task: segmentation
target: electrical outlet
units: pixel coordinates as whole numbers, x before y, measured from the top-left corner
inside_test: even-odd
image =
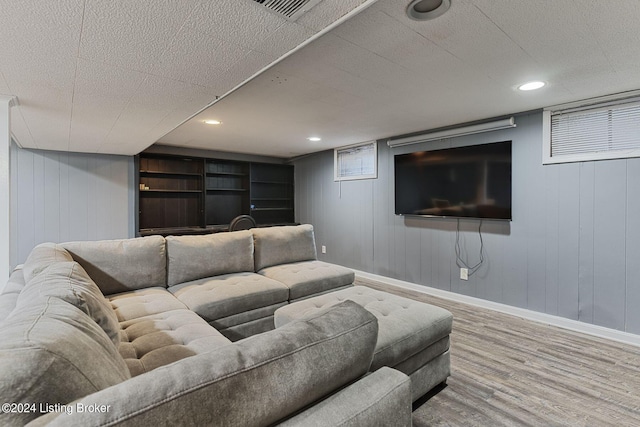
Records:
[[[460,279],[465,281],[468,280],[468,268],[460,268]]]
[[[327,252],[326,246],[324,244],[323,246],[322,244],[321,249],[322,254],[326,254]]]

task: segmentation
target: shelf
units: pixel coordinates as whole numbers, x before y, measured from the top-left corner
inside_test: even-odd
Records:
[[[173,190],[153,189],[150,189],[146,190],[140,190],[140,193],[191,193],[202,193],[202,190]]]
[[[232,219],[242,214],[253,214],[258,225],[291,223],[294,219],[294,167],[290,165],[198,157],[186,157],[166,154],[142,153],[138,156],[138,177],[141,184],[151,189],[138,191],[138,231],[141,235],[152,234],[198,234],[225,231]]]
[[[223,172],[206,172],[206,175],[209,176],[231,176],[244,177],[248,175],[249,174],[243,173]]]
[[[292,182],[274,181],[268,181],[256,180],[252,180],[251,183],[264,184],[268,184],[287,185],[293,185],[293,183]]]
[[[179,172],[159,171],[141,170],[140,173],[146,175],[167,175],[174,176],[195,177],[200,177],[203,175],[200,173],[195,173]]]
[[[289,211],[294,209],[292,208],[285,208],[282,207],[278,208],[254,208],[250,210],[252,211]]]

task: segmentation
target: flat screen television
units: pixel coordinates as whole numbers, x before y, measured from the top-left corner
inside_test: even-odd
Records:
[[[495,143],[394,155],[395,195],[395,214],[400,215],[415,215],[441,217],[476,218],[506,220],[512,220],[512,141],[504,141]]]

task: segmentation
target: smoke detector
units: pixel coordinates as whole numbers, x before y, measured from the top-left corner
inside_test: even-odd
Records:
[[[252,0],[261,5],[270,11],[290,21],[294,21],[307,12],[322,0]]]

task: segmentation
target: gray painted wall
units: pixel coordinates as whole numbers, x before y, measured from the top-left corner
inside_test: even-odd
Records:
[[[134,237],[134,157],[60,152],[22,149],[12,143],[11,152],[11,238],[10,263],[12,267],[25,261],[32,248],[39,243],[50,241],[55,242],[125,238]]]
[[[640,334],[640,241],[640,158],[552,165],[542,165],[542,113],[516,115],[517,128],[391,149],[383,141],[378,144],[378,180],[333,182],[333,151],[326,151],[296,161],[296,221],[315,225],[317,245],[327,245],[327,255],[319,255],[320,259],[388,277],[637,334]],[[456,220],[401,217],[394,215],[393,155],[408,152],[502,141],[513,140],[513,222],[483,222],[485,263],[469,281],[460,280],[454,252]],[[479,220],[465,219],[460,221],[462,249],[470,265],[477,263],[480,244],[478,234]]]

